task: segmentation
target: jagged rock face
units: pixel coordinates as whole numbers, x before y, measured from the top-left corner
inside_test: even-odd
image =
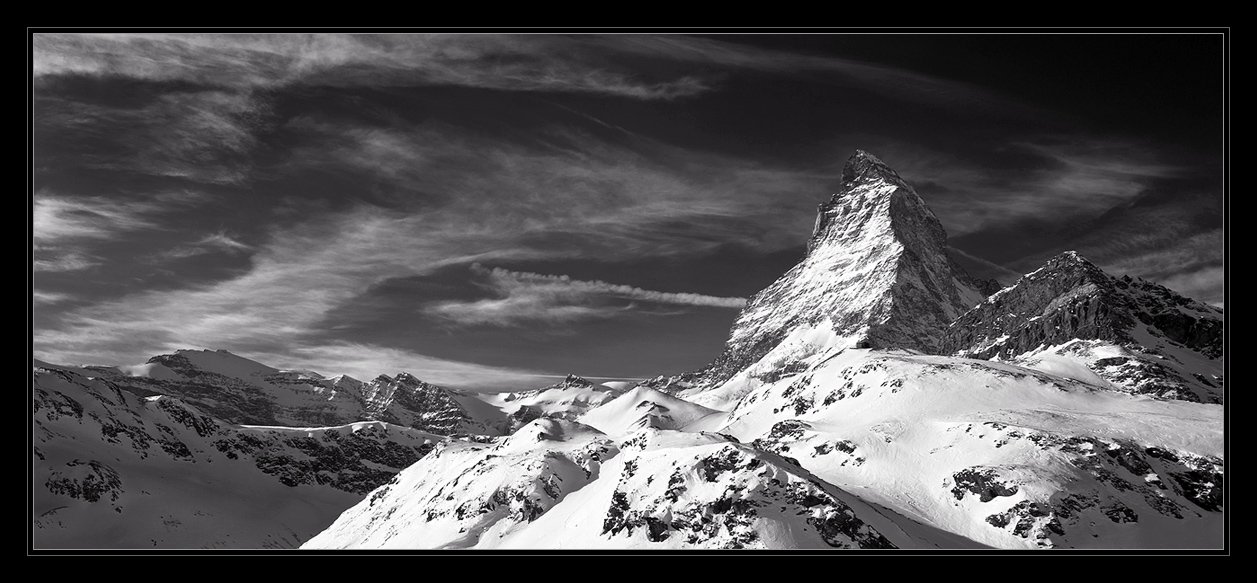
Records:
[[[1222,329],[1221,310],[1179,295],[1157,284],[1128,277],[1114,278],[1074,252],[1067,252],[1051,259],[1041,268],[1022,277],[1016,284],[992,296],[949,326],[943,345],[944,350],[979,358],[1010,357],[1044,345],[1060,344],[1073,339],[1096,339],[1120,342],[1136,342],[1133,329],[1139,323],[1156,328],[1162,337],[1213,359],[1222,356]]]
[[[1117,341],[1130,340],[1126,332],[1134,323],[1130,315],[1119,309],[1120,303],[1114,281],[1095,265],[1070,252],[1062,254],[1050,260],[1040,269],[1023,276],[1016,284],[993,295],[949,325],[943,344],[943,351],[979,358],[998,356],[1010,357],[1044,345],[1059,344],[1075,338]]]
[[[971,278],[949,258],[946,236],[940,222],[911,187],[876,157],[858,150],[844,168],[842,190],[821,207],[805,258],[774,283],[752,297],[736,319],[724,351],[704,373],[707,385],[721,382],[764,356],[794,330],[820,326],[863,347],[912,349],[930,353],[939,352],[942,335],[948,324],[984,298]]]
[[[945,332],[943,351],[969,357],[1011,359],[1034,366],[1044,360],[1044,350],[1082,363],[1102,379],[1136,393],[1193,401],[1222,402],[1222,370],[1223,323],[1221,310],[1184,297],[1154,283],[1128,277],[1115,278],[1072,251],[1057,256],[957,319]]]
[[[296,546],[364,495],[428,453],[443,437],[378,422],[366,422],[338,427],[297,429],[237,426],[208,415],[178,399],[166,396],[140,397],[110,381],[60,369],[34,367],[32,495],[35,548],[210,548],[219,546],[279,548]]]
[[[366,418],[386,421],[446,435],[468,431],[475,425],[469,414],[447,390],[422,381],[407,373],[401,373],[394,377],[381,375],[361,388]]]

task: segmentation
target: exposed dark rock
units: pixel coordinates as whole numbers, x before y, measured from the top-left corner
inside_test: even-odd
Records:
[[[74,459],[62,468],[51,473],[45,484],[50,492],[96,503],[107,496],[110,501],[117,501],[122,489],[122,482],[117,472],[112,468],[96,460],[82,460]]]
[[[955,486],[950,490],[957,500],[963,499],[968,493],[977,494],[981,502],[989,502],[996,497],[1011,496],[1018,492],[1018,486],[1009,482],[1001,480],[997,472],[990,468],[972,467],[953,474]]]

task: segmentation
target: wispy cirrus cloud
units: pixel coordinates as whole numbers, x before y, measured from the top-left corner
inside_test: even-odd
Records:
[[[587,255],[605,258],[700,253],[733,240],[749,247],[771,251],[800,244],[798,233],[811,227],[816,202],[824,198],[827,186],[837,180],[837,168],[774,166],[742,158],[689,150],[642,138],[625,144],[606,141],[575,129],[557,129],[541,132],[524,140],[503,140],[438,123],[366,128],[298,118],[290,123],[289,130],[303,132],[304,147],[293,150],[287,163],[277,171],[282,175],[304,176],[336,167],[389,181],[391,195],[379,198],[388,207],[421,209],[427,225],[442,225],[439,232],[528,247],[547,247],[543,252],[555,256]],[[580,245],[555,246],[544,241],[561,237],[580,238]]]
[[[971,146],[963,152],[948,151],[888,141],[880,137],[868,136],[869,148],[890,164],[917,189],[943,221],[953,237],[1027,220],[1058,221],[1063,217],[1092,218],[1142,195],[1158,180],[1177,176],[1188,169],[1162,160],[1159,152],[1134,142],[1111,139],[1043,135],[1026,137],[1020,141]]]
[[[531,322],[561,322],[612,317],[631,308],[623,305],[623,301],[682,306],[709,307],[738,309],[745,305],[745,298],[711,296],[702,294],[665,292],[596,280],[578,280],[569,276],[515,271],[495,267],[489,269],[475,262],[471,267],[472,272],[482,278],[490,292],[499,297],[477,300],[436,302],[423,308],[427,313],[465,325],[486,325],[511,326]],[[608,300],[620,300],[620,305],[609,305]]]
[[[710,89],[700,78],[688,75],[655,75],[653,80],[614,64],[615,40],[587,45],[562,36],[506,35],[377,34],[40,34],[35,37],[34,69],[36,76],[65,75],[107,75],[166,81],[184,81],[214,86],[267,88],[287,85],[374,86],[454,85],[504,90],[592,93],[647,100],[669,100],[698,94]]]
[[[60,293],[42,291],[40,290],[34,290],[32,293],[32,299],[35,304],[56,304],[71,299],[69,295]]]
[[[36,301],[49,318],[35,333],[36,346],[61,360],[115,362],[189,345],[225,348],[317,370],[376,372],[396,368],[384,359],[438,366],[420,354],[367,341],[354,345],[338,341],[329,314],[353,305],[377,284],[477,262],[565,274],[564,261],[605,264],[649,260],[676,266],[735,248],[747,256],[790,255],[810,230],[817,203],[836,189],[841,157],[856,145],[873,150],[915,184],[955,237],[1040,219],[1067,224],[1137,200],[1152,182],[1175,178],[1181,170],[1152,148],[1121,138],[1058,136],[992,127],[990,109],[1021,110],[987,90],[896,68],[825,56],[801,55],[708,39],[646,35],[39,35],[35,36],[35,177],[92,197],[53,195],[41,209],[35,267],[49,286]],[[644,288],[503,269],[486,289],[499,297],[447,303],[448,320],[588,322],[590,328],[620,324],[598,320],[630,303],[654,303],[704,317],[721,312],[647,299],[658,292]],[[1178,260],[1158,275],[1184,286],[1217,284],[1212,264],[1164,254],[1167,239],[1200,232],[1157,223],[1160,234],[1111,236],[1112,261],[1140,269]],[[172,228],[163,209],[142,207],[153,186],[186,183],[236,199]],[[936,105],[954,107],[943,129],[885,118],[885,109],[929,118]],[[850,105],[855,117],[886,134],[854,136],[831,112]],[[781,102],[768,75],[823,99]],[[746,115],[742,95],[718,98],[753,84],[758,115]],[[106,296],[76,272],[104,266],[89,274],[112,288]],[[771,151],[797,137],[805,156]],[[380,299],[377,313],[417,308]],[[536,99],[506,92],[565,94]],[[709,103],[726,117],[694,111]],[[476,88],[490,91],[436,90],[432,87]],[[99,183],[120,197],[90,190]],[[595,269],[593,276],[627,284]]]
[[[229,254],[246,253],[252,251],[253,247],[240,241],[224,231],[219,231],[205,236],[193,242],[176,247],[160,254],[162,258],[174,259],[192,257],[216,252]]]
[[[188,208],[204,198],[197,192],[165,192],[142,199],[125,199],[96,196],[73,197],[42,191],[35,195],[33,202],[32,231],[33,267],[36,272],[66,272],[83,270],[100,265],[102,260],[92,253],[93,246],[103,241],[114,240],[133,232],[164,229],[158,219],[166,213]]]
[[[253,165],[253,155],[265,128],[270,104],[249,90],[218,90],[184,91],[160,94],[150,99],[137,99],[135,103],[106,103],[64,98],[53,91],[36,88],[34,154],[43,165],[59,159],[81,169],[104,170],[183,179],[205,184],[237,184],[246,180]]]
[[[656,255],[698,253],[734,238],[746,245],[777,249],[797,244],[811,219],[803,215],[787,227],[758,217],[786,215],[813,207],[815,201],[799,194],[818,181],[805,170],[774,168],[740,159],[660,149],[662,160],[571,133],[548,136],[549,147],[535,148],[430,127],[396,128],[385,132],[326,127],[350,138],[349,149],[377,139],[391,148],[394,157],[337,160],[337,150],[294,151],[289,171],[378,165],[405,191],[429,193],[422,199],[400,202],[394,210],[366,203],[324,214],[313,214],[272,232],[252,249],[247,272],[197,287],[144,291],[60,314],[57,326],[35,331],[35,345],[55,361],[114,361],[125,355],[149,354],[191,344],[247,352],[280,345],[316,347],[324,333],[320,326],[326,315],[385,279],[426,274],[447,265],[580,257],[609,261]],[[537,289],[544,284],[574,293],[581,284],[537,281],[521,283]],[[594,282],[584,286],[584,294],[618,289]],[[620,289],[620,294],[650,296],[647,290]],[[680,301],[681,296],[652,296]]]
[[[220,87],[265,88],[299,85],[340,87],[449,85],[499,90],[586,93],[641,100],[669,100],[692,97],[718,89],[727,71],[753,71],[790,75],[806,75],[821,82],[871,91],[888,98],[930,104],[1027,112],[1026,106],[974,85],[856,59],[796,53],[685,35],[623,34],[619,35],[404,34],[40,34],[35,36],[35,76],[75,75],[116,76],[162,81],[180,81]]]
[[[35,251],[35,257],[32,262],[32,269],[36,272],[52,273],[80,271],[102,265],[100,260],[78,252],[50,252],[46,250]]]
[[[1140,241],[1131,241],[1122,236],[1114,237],[1109,246],[1089,246],[1100,265],[1113,273],[1123,273],[1150,279],[1191,298],[1208,302],[1223,302],[1225,298],[1225,271],[1224,264],[1225,234],[1221,228],[1188,236],[1147,238]],[[1160,229],[1156,223],[1147,223],[1148,229],[1154,233]]]
[[[109,239],[122,232],[156,227],[148,215],[164,207],[159,201],[113,201],[98,197],[86,197],[78,198],[62,197],[44,192],[35,195],[33,210],[33,235],[36,249],[68,240]]]

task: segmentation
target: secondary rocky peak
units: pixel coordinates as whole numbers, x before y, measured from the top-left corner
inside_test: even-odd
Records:
[[[1015,284],[998,292],[950,324],[942,344],[945,352],[976,358],[1043,359],[1034,355],[1048,350],[1050,358],[1066,357],[1083,363],[1103,379],[1136,392],[1181,399],[1220,402],[1222,396],[1220,359],[1223,352],[1223,324],[1221,310],[1182,296],[1162,286],[1137,278],[1113,277],[1077,253],[1070,250],[1051,258],[1040,268],[1021,277]]]
[[[573,374],[568,374],[562,382],[558,385],[565,387],[591,387],[595,384],[580,376]]]
[[[1067,251],[1051,258],[1042,267],[1023,276],[1014,284],[993,295],[951,324],[945,337],[944,351],[982,358],[1014,356],[1040,346],[1057,344],[1073,339],[1128,340],[1125,332],[1134,322],[1115,292],[1114,281],[1098,267],[1075,252]]]

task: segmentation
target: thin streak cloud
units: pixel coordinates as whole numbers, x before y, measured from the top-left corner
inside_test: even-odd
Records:
[[[472,269],[486,275],[501,288],[522,287],[557,288],[577,294],[598,295],[667,304],[728,308],[739,309],[745,306],[746,298],[720,297],[691,293],[662,292],[597,280],[585,281],[574,279],[569,276],[513,271],[495,267],[487,269],[479,264],[473,264]]]
[[[499,297],[469,301],[451,301],[437,302],[425,307],[425,311],[432,315],[465,325],[515,326],[533,322],[571,322],[579,320],[611,318],[636,309],[636,302],[681,306],[739,309],[745,305],[745,298],[711,296],[702,294],[665,292],[596,280],[578,280],[566,275],[553,275],[485,267],[475,262],[470,270],[485,280],[488,291]],[[609,304],[608,300],[622,300],[617,304]]]

